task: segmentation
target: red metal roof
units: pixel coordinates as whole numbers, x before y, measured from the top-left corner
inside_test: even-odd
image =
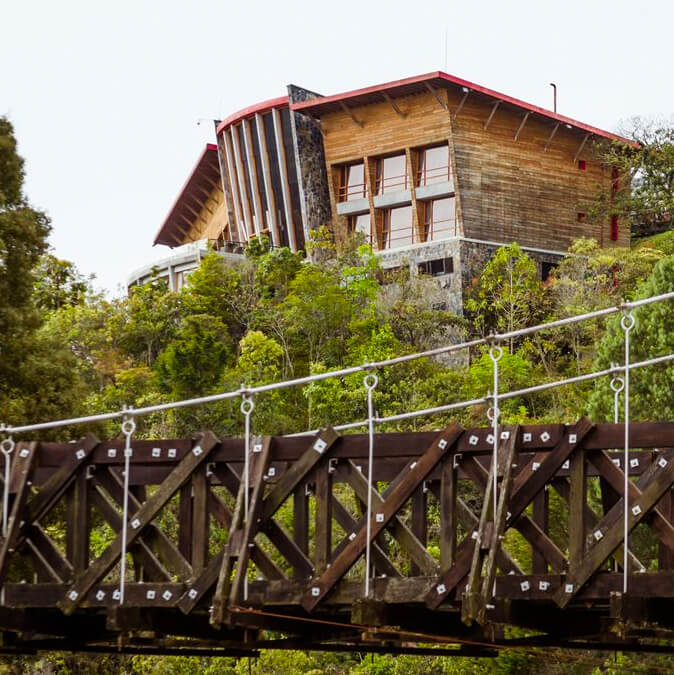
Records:
[[[208,143],[196,163],[190,175],[178,195],[175,202],[155,236],[154,245],[161,244],[173,247],[181,244],[183,237],[178,228],[188,230],[195,219],[194,212],[199,213],[206,199],[202,191],[210,194],[214,186],[220,183],[221,178],[216,145]]]
[[[344,103],[352,107],[383,101],[381,93],[386,92],[389,96],[396,97],[419,93],[427,91],[425,84],[438,87],[457,86],[466,88],[471,91],[542,116],[556,122],[566,124],[582,131],[613,140],[617,140],[638,148],[635,142],[610,132],[595,127],[471,82],[440,71],[435,72],[372,86],[343,93],[300,102],[291,105],[292,110],[308,112],[318,117],[325,113],[341,110]]]
[[[243,119],[253,116],[257,113],[262,113],[277,107],[287,107],[289,100],[288,96],[285,96],[263,101],[245,108],[229,116],[217,125],[216,134],[220,133],[222,129]]]

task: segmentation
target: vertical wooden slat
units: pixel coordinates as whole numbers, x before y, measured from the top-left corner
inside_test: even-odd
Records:
[[[305,492],[305,484],[301,483],[293,493],[293,539],[299,548],[305,555],[308,554],[309,544],[309,499]]]
[[[316,481],[315,494],[316,499],[315,518],[315,571],[320,574],[327,569],[331,554],[332,532],[332,508],[333,504],[332,493],[332,476],[329,472],[328,467],[320,464],[316,471],[315,477]]]
[[[416,490],[412,497],[412,515],[411,528],[413,533],[425,547],[427,540],[427,520],[426,516],[427,500],[427,494],[422,487]],[[413,576],[418,576],[421,572],[420,568],[412,561],[411,568],[411,572]]]
[[[227,169],[227,173],[231,190],[236,222],[236,230],[238,233],[239,239],[242,243],[247,240],[247,234],[246,227],[242,211],[243,209],[241,196],[239,182],[235,166],[231,137],[227,129],[222,132],[223,145],[224,145]]]
[[[193,492],[192,505],[192,567],[195,574],[200,574],[206,566],[208,554],[209,528],[208,497],[208,485],[205,468],[201,468],[192,475],[192,488]]]
[[[548,516],[549,502],[549,494],[546,488],[536,495],[533,501],[533,521],[540,527],[543,532],[548,533],[549,515]],[[534,548],[532,558],[532,570],[534,574],[542,574],[547,573],[547,562],[542,552]]]
[[[182,555],[188,562],[192,563],[192,515],[193,509],[192,488],[192,484],[188,482],[179,490],[178,527],[178,549]]]
[[[242,128],[244,140],[244,147],[246,155],[250,188],[252,193],[251,197],[254,216],[255,233],[259,236],[266,227],[266,222],[259,191],[259,187],[254,149],[250,120],[244,119],[242,122]]]
[[[231,126],[230,131],[239,189],[239,193],[241,197],[242,209],[246,230],[246,241],[255,233],[250,202],[245,177],[245,170],[242,159],[242,151],[238,131],[236,126]]]
[[[674,565],[674,556],[671,550],[660,541],[658,552],[658,563],[660,571],[671,570]],[[665,517],[674,522],[674,495],[672,490],[668,490],[659,503],[659,509]]]
[[[66,552],[67,558],[72,565],[76,574],[83,572],[89,565],[89,540],[90,530],[88,500],[88,484],[84,467],[82,467],[67,493],[67,525]]]
[[[277,158],[282,189],[284,211],[286,223],[289,244],[292,251],[297,251],[297,243],[295,233],[295,228],[292,211],[292,204],[289,185],[285,148],[283,142],[283,136],[281,116],[278,108],[272,108],[272,116],[277,154]]]
[[[586,526],[585,519],[586,497],[586,469],[585,452],[582,447],[578,447],[570,458],[570,482],[569,505],[569,571],[573,573],[582,562],[585,550],[585,536]]]
[[[454,455],[448,455],[444,460],[442,466],[440,490],[440,546],[441,568],[446,571],[454,564],[456,549],[457,521],[457,470],[454,466]]]
[[[257,130],[258,144],[260,151],[262,174],[268,213],[271,222],[269,224],[272,237],[272,243],[276,248],[281,245],[279,231],[275,197],[272,184],[269,153],[266,138],[266,134],[264,116],[258,113],[254,116]]]

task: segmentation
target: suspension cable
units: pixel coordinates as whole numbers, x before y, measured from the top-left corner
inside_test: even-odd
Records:
[[[370,594],[370,571],[372,516],[373,465],[374,463],[374,428],[375,418],[373,402],[373,392],[378,383],[378,378],[376,374],[370,373],[364,377],[363,383],[367,391],[368,427],[369,442],[368,463],[368,486],[367,503],[366,526],[366,545],[365,568],[365,585],[364,594],[367,599]]]
[[[499,394],[499,399],[510,399],[559,387],[596,379],[619,372],[624,373],[624,365],[612,365],[610,368],[564,379],[532,386],[527,388]],[[375,425],[383,424],[470,407],[476,405],[491,403],[491,396],[431,407],[384,417],[375,417]],[[668,362],[674,361],[674,353],[669,354],[630,364],[630,370],[636,369]],[[368,422],[365,420],[333,426],[336,431],[350,430],[366,426]],[[317,433],[320,429],[315,429],[292,434],[287,437],[307,436]]]
[[[621,317],[620,325],[624,332],[624,352],[625,356],[624,369],[624,520],[623,581],[623,593],[627,593],[628,577],[628,555],[629,533],[629,481],[630,413],[630,332],[635,324],[635,318],[630,310]]]
[[[343,377],[348,375],[425,358],[508,340],[533,334],[539,331],[552,329],[581,322],[585,320],[602,317],[641,306],[674,298],[674,291],[630,302],[625,302],[620,305],[537,325],[456,344],[447,345],[437,348],[392,358],[373,363],[320,373],[294,379],[281,381],[248,389],[241,389],[212,395],[137,408],[134,413],[136,417],[162,411],[210,403],[237,398],[246,394],[250,395],[298,386],[330,378]],[[13,433],[23,433],[80,424],[123,418],[126,411],[122,409],[110,412],[27,425],[6,427],[6,431]]]
[[[120,569],[119,598],[120,605],[124,603],[125,586],[128,525],[129,482],[130,480],[130,459],[133,454],[133,450],[131,446],[131,438],[136,428],[135,421],[130,413],[130,409],[126,409],[126,417],[122,424],[122,432],[125,437],[124,462],[123,499],[122,530]]]
[[[241,407],[241,411],[244,416],[244,435],[245,433],[244,443],[244,521],[246,525],[248,524],[249,512],[250,450],[250,417],[255,407],[254,399],[244,394],[242,398]],[[246,571],[244,578],[244,584],[243,593],[244,601],[248,601],[248,576]]]
[[[4,459],[4,479],[3,494],[2,517],[2,534],[3,538],[7,536],[9,508],[9,496],[11,469],[11,454],[15,447],[15,443],[10,435],[0,443],[0,452],[2,452]]]
[[[492,443],[493,483],[492,487],[493,493],[493,518],[494,526],[496,526],[497,512],[498,459],[499,431],[499,419],[500,415],[499,400],[499,371],[498,364],[503,355],[503,348],[500,346],[494,346],[489,349],[489,354],[493,367],[493,385],[492,404],[491,408],[487,411],[487,415],[492,424]]]
[[[619,375],[615,375],[610,382],[610,387],[614,394],[614,424],[619,424],[619,399],[620,393],[624,390],[625,382],[624,378]],[[614,560],[614,572],[618,572],[618,564],[617,560]],[[612,364],[613,367],[616,364]]]

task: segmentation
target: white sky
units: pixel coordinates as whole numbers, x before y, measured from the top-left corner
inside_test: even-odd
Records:
[[[148,1],[0,0],[0,111],[14,123],[21,153],[26,160],[28,198],[52,217],[55,255],[71,260],[86,274],[96,273],[98,285],[116,293],[132,270],[170,252],[167,247],[152,248],[153,238],[207,140],[213,140],[213,124],[196,120],[220,118],[261,100],[283,95],[291,82],[327,95],[439,69],[544,107],[552,107],[551,80],[559,85],[559,112],[610,131],[632,115],[670,115],[674,109],[671,27],[674,19],[674,4],[660,0],[568,0],[564,2],[469,0],[282,2]],[[445,30],[448,36],[445,68]]]

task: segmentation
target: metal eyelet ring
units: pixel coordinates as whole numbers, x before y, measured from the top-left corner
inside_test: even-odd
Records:
[[[496,346],[492,346],[489,351],[490,358],[495,362],[500,360],[502,358],[504,351],[502,346],[498,345]]]
[[[244,397],[241,404],[241,412],[245,415],[250,415],[254,409],[255,405],[253,399],[246,397]]]
[[[122,424],[122,431],[127,437],[133,434],[136,428],[136,422],[131,418],[125,420]]]
[[[0,450],[3,454],[8,455],[13,451],[15,446],[15,442],[10,438],[5,438],[0,444]]]
[[[622,316],[620,323],[621,327],[624,331],[630,331],[635,325],[636,321],[632,313],[628,312]]]
[[[378,382],[378,378],[376,374],[370,373],[365,376],[363,380],[363,384],[367,389],[372,390],[377,386]]]
[[[610,387],[613,392],[617,394],[623,391],[625,384],[624,379],[620,377],[613,377],[610,382]]]
[[[500,410],[498,407],[494,408],[493,406],[488,408],[487,413],[487,417],[490,422],[492,422],[500,416]]]

